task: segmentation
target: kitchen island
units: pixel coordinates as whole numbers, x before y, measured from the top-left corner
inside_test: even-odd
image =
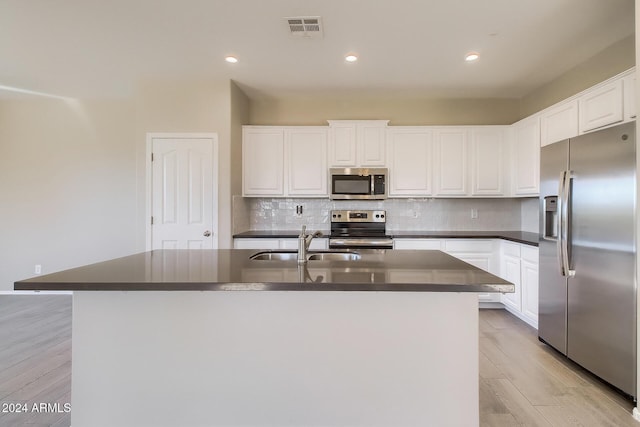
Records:
[[[439,251],[359,251],[359,259],[350,261],[320,260],[298,265],[296,261],[251,260],[254,250],[169,250],[147,252],[15,283],[15,290],[73,290],[72,426],[371,426],[478,425],[478,292],[514,292],[512,284]]]

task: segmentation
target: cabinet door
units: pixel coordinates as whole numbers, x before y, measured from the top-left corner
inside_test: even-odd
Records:
[[[386,130],[386,125],[382,126],[378,123],[360,123],[357,127],[357,153],[356,155],[358,166],[363,167],[384,167],[386,164],[386,158],[385,154],[386,150],[385,138]]]
[[[636,95],[635,91],[636,79],[636,75],[634,71],[633,73],[623,78],[623,89],[624,103],[623,107],[624,109],[624,121],[632,120],[636,118]]]
[[[501,261],[501,272],[500,276],[507,281],[514,283],[515,287],[515,292],[502,294],[501,301],[504,305],[509,307],[518,312],[522,311],[521,310],[521,265],[520,258],[504,254],[503,255]]]
[[[513,155],[513,179],[514,195],[524,195],[531,196],[539,194],[539,176],[540,136],[539,119],[535,116],[514,124],[514,138],[512,150]]]
[[[416,197],[432,195],[432,152],[433,148],[432,131],[426,129],[412,128],[390,129],[388,133],[389,157],[389,197],[417,196]]]
[[[582,133],[615,123],[623,121],[622,80],[618,80],[597,88],[584,95],[579,98],[580,128],[580,132]]]
[[[505,153],[506,149],[504,139],[504,128],[479,128],[472,130],[471,135],[472,186],[472,195],[485,196],[502,196],[506,195],[504,185],[505,175],[504,171],[505,167]]]
[[[265,195],[284,196],[284,129],[279,127],[263,128],[243,127],[243,196],[261,196]]]
[[[521,260],[521,265],[522,301],[522,311],[524,316],[531,320],[536,326],[538,322],[538,265],[534,263],[525,260]]]
[[[288,196],[309,196],[324,197],[328,196],[327,187],[328,178],[327,155],[327,129],[322,127],[302,127],[300,128],[289,128],[285,130],[285,138],[288,157],[288,192]]]
[[[522,246],[521,273],[522,297],[522,314],[533,326],[537,327],[538,323],[538,289],[539,285],[538,280],[538,248],[532,247]]]
[[[434,164],[435,178],[435,195],[448,195],[463,196],[467,194],[467,161],[468,157],[467,148],[468,131],[464,129],[451,129],[449,130],[436,130],[434,134],[435,142],[435,160]]]
[[[330,167],[356,167],[356,125],[348,123],[336,123],[330,122],[329,135],[329,163]]]
[[[261,238],[235,238],[234,241],[234,249],[280,249],[280,243],[279,239]]]
[[[578,135],[578,100],[573,100],[549,109],[542,113],[541,118],[541,146],[543,146],[566,139],[574,137]]]

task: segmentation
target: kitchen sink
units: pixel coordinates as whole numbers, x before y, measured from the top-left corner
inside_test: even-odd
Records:
[[[265,251],[263,252],[259,252],[250,256],[250,260],[260,260],[258,261],[267,260],[284,261],[297,260],[297,252],[277,252]]]
[[[307,253],[307,261],[349,261],[358,260],[361,258],[360,253],[348,251],[338,251],[314,252],[316,251]],[[250,260],[265,261],[286,261],[297,260],[298,255],[296,251],[261,251],[250,256]]]
[[[351,261],[360,259],[360,254],[353,252],[322,252],[320,253],[314,253],[308,254],[307,259],[310,261]]]

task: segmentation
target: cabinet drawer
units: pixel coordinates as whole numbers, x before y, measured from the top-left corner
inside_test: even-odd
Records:
[[[467,253],[474,252],[481,253],[491,253],[493,248],[492,247],[492,240],[483,240],[455,239],[451,239],[449,240],[445,240],[444,245],[444,250],[447,252],[462,252]]]
[[[394,249],[407,250],[441,250],[441,241],[438,239],[394,239]]]
[[[515,257],[520,258],[521,254],[521,245],[516,243],[505,242],[501,242],[502,246],[502,251],[503,255],[511,256]]]
[[[538,247],[524,246],[524,244],[521,248],[521,258],[532,263],[538,264]]]

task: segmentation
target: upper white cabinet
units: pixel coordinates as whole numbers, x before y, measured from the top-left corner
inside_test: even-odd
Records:
[[[465,128],[454,128],[438,129],[437,127],[434,132],[434,150],[435,154],[434,173],[435,195],[444,196],[463,196],[467,195],[468,189],[468,130]]]
[[[537,115],[528,118],[516,123],[513,128],[512,163],[513,194],[517,196],[533,196],[539,194],[539,167],[540,145],[540,131],[539,118]]]
[[[288,175],[287,192],[289,196],[328,196],[327,135],[328,133],[326,127],[300,127],[285,129],[285,145],[287,153]]]
[[[582,133],[612,124],[623,121],[623,84],[621,78],[588,91],[579,98],[579,118],[580,132]]]
[[[388,120],[362,120],[358,121],[346,120],[329,120],[329,167],[386,167],[386,146],[385,137]]]
[[[507,174],[505,170],[506,161],[505,160],[508,153],[508,148],[505,137],[505,127],[480,127],[471,129],[470,146],[471,172],[472,176],[471,183],[471,195],[476,196],[503,196],[507,193],[505,183]]]
[[[432,129],[425,127],[394,127],[388,129],[387,138],[388,144],[389,192],[389,197],[400,196],[418,197],[432,194],[433,133]]]
[[[244,126],[243,131],[243,144],[242,148],[243,160],[243,196],[260,196],[264,195],[277,196],[284,196],[284,129],[280,127],[258,126]]]
[[[578,100],[575,99],[570,101],[557,105],[542,112],[540,117],[541,127],[541,146],[543,146],[579,135],[578,122]]]
[[[635,90],[636,84],[636,76],[635,72],[623,77],[623,104],[625,121],[632,120],[636,118],[636,94]]]
[[[327,186],[328,178],[327,155],[327,137],[328,131],[326,127],[299,127],[243,126],[243,196],[267,196],[280,197],[289,196],[328,197]]]

